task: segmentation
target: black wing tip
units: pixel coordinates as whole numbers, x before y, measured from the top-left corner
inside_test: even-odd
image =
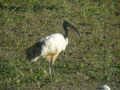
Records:
[[[42,48],[43,42],[36,42],[36,43],[29,47],[25,49],[26,58],[29,60],[30,60],[38,56],[40,56]]]

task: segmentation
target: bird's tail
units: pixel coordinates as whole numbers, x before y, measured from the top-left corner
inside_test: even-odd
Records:
[[[41,56],[39,56],[35,57],[35,58],[31,60],[31,63],[33,63],[37,61],[40,57]]]
[[[30,47],[25,50],[26,52],[26,58],[32,62],[34,62],[38,60],[40,55],[41,55],[42,48],[43,42],[40,41],[34,44]]]

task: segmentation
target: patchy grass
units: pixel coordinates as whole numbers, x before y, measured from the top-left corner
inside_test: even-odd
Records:
[[[4,1],[6,0],[1,0],[0,5],[0,87],[5,90],[5,89],[10,88],[13,90],[19,89],[31,89],[31,90],[39,88],[43,90],[57,90],[55,89],[66,90],[74,89],[77,90],[95,90],[96,87],[102,84],[107,84],[114,90],[120,90],[120,21],[120,17],[119,6],[120,2],[111,0],[109,2],[106,0],[102,1],[94,0],[90,0],[92,1],[86,0],[82,1],[76,0],[63,0],[59,1],[55,0],[52,1],[48,0],[41,2],[38,0],[31,0],[31,2],[25,1],[19,1],[19,4],[16,0]],[[71,31],[69,37],[69,45],[66,50],[64,55],[62,52],[55,64],[55,69],[56,73],[54,77],[50,78],[52,77],[48,74],[48,63],[41,57],[39,61],[35,63],[31,64],[27,58],[26,60],[25,50],[31,46],[38,41],[41,37],[46,36],[52,33],[59,32],[63,32],[62,23],[64,19],[72,23],[77,27],[81,34],[81,38],[79,43],[79,38],[75,34],[75,33]]]

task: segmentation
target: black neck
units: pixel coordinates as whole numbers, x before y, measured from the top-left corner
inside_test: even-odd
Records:
[[[67,38],[68,36],[68,27],[72,28],[80,37],[80,34],[78,30],[71,24],[68,22],[64,20],[63,25],[64,30],[65,32],[64,37]]]
[[[66,38],[68,38],[68,31],[67,27],[64,27],[64,33],[65,31],[64,36]]]
[[[66,38],[68,38],[68,26],[69,26],[67,22],[64,21],[63,23],[64,33],[65,31],[64,36]]]

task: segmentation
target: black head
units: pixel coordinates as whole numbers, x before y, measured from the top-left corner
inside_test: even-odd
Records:
[[[80,38],[80,33],[77,29],[76,27],[75,27],[71,24],[65,20],[64,19],[63,25],[63,29],[64,27],[65,32],[68,32],[68,27],[72,28],[78,35]]]

